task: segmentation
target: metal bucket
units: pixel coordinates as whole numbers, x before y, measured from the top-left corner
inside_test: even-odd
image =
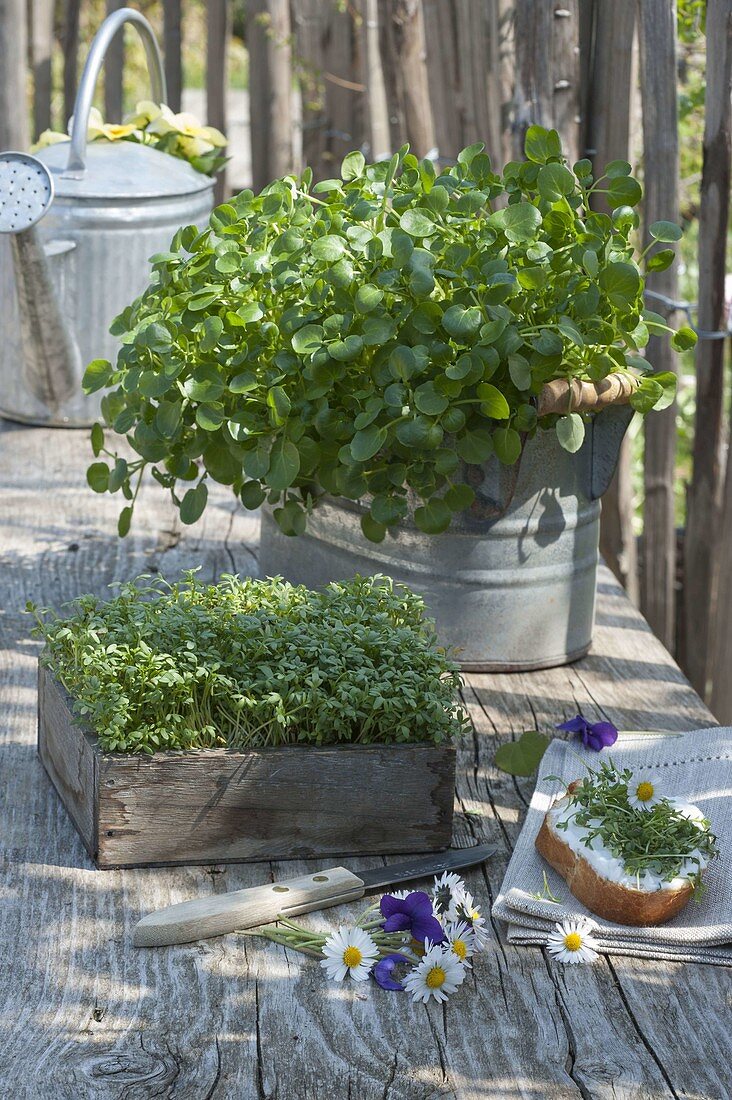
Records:
[[[426,536],[407,519],[379,545],[367,542],[360,529],[362,504],[327,497],[309,517],[307,533],[295,538],[283,536],[268,509],[263,509],[260,562],[263,575],[278,575],[312,587],[360,574],[384,573],[422,594],[444,645],[456,649],[462,668],[472,671],[528,670],[566,664],[586,654],[592,641],[599,535],[600,498],[613,476],[622,439],[633,413],[627,406],[603,409],[587,426],[586,440],[574,456],[560,448],[553,430],[539,431],[526,445],[517,471],[492,460],[481,467],[464,466],[463,477],[476,490],[476,501],[470,510],[455,517],[448,533]]]
[[[25,251],[32,249],[34,264],[21,263],[9,237],[0,237],[0,324],[3,336],[0,352],[0,414],[13,420],[57,426],[86,426],[98,419],[101,394],[86,396],[81,392],[81,377],[88,362],[96,358],[115,359],[120,343],[108,333],[112,320],[143,291],[150,278],[149,256],[168,249],[172,236],[182,224],[205,224],[212,205],[213,180],[193,169],[187,162],[149,147],[124,141],[86,143],[89,112],[95,85],[109,44],[122,23],[130,22],[138,28],[145,45],[154,99],[165,100],[165,83],[158,49],[150,26],[138,11],[121,8],[106,20],[93,42],[77,93],[71,141],[44,148],[37,155],[51,173],[55,194],[48,213],[29,231]],[[52,296],[54,309],[41,310],[42,322],[52,314],[63,326],[63,342],[51,332],[33,332],[28,310],[19,304],[37,299],[43,290]],[[43,357],[48,375],[72,375],[65,400],[49,401],[49,387],[39,382],[38,358]]]

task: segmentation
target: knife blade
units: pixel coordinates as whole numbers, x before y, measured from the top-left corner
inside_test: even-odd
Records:
[[[354,873],[344,867],[334,867],[296,878],[178,903],[149,914],[141,919],[134,928],[133,945],[140,947],[163,946],[191,942],[273,922],[281,916],[288,917],[360,899],[368,891],[437,874],[447,870],[464,869],[481,863],[498,850],[498,845],[481,845],[465,849],[451,849],[446,852]]]

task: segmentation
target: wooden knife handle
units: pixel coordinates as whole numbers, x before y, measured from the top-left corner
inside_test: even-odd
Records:
[[[291,916],[359,899],[366,892],[363,881],[343,867],[334,867],[297,878],[179,903],[149,914],[140,920],[134,930],[132,943],[140,948],[183,943],[233,932],[237,929],[255,927],[272,922],[280,915]]]

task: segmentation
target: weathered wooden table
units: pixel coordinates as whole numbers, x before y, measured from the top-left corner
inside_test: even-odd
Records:
[[[428,1098],[690,1098],[724,1100],[732,1096],[731,973],[729,969],[613,957],[590,967],[562,967],[537,949],[500,946],[478,957],[473,973],[446,1007],[422,1007],[373,986],[327,984],[315,962],[264,941],[235,936],[162,950],[133,950],[130,931],[141,914],[172,902],[303,872],[315,863],[104,872],[94,870],[36,756],[36,656],[23,608],[27,598],[51,606],[151,569],[174,575],[180,568],[202,564],[204,577],[256,570],[257,521],[217,490],[201,525],[182,530],[157,487],[144,494],[132,536],[119,542],[114,529],[118,500],[94,495],[86,486],[87,434],[1,424],[0,429],[0,744],[2,900],[0,911],[0,1095],[58,1100],[145,1100],[149,1097],[305,1100]],[[531,781],[516,782],[493,767],[494,747],[528,727],[549,728],[579,710],[591,718],[608,717],[622,728],[688,729],[712,723],[709,713],[607,572],[602,571],[596,643],[592,655],[570,668],[527,674],[469,676],[464,692],[475,730],[459,751],[455,844],[499,840],[503,853],[467,879],[486,912],[496,894],[531,791]],[[349,917],[346,908],[312,916],[314,924],[331,926]]]

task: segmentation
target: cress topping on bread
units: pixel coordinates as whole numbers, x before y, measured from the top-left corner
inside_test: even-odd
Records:
[[[654,778],[633,774],[630,769],[618,770],[614,764],[604,762],[597,771],[589,768],[586,778],[571,783],[564,797],[552,806],[547,815],[547,824],[576,853],[584,858],[602,878],[630,889],[645,891],[677,890],[691,883],[698,897],[702,889],[701,872],[718,852],[715,835],[699,807],[664,795]]]

